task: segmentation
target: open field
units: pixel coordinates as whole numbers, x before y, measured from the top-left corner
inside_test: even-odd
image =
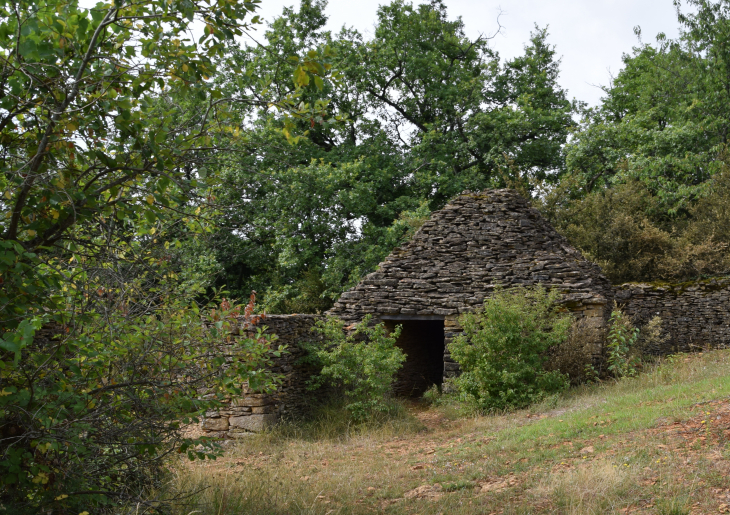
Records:
[[[412,407],[405,419],[372,431],[337,437],[292,436],[292,430],[252,436],[227,448],[225,456],[214,462],[174,463],[170,492],[199,490],[177,513],[181,514],[315,514],[328,515],[352,513],[430,514],[603,514],[614,513],[701,514],[730,513],[730,350],[672,357],[636,378],[581,387],[553,402],[524,411],[498,416],[456,418],[449,408]]]

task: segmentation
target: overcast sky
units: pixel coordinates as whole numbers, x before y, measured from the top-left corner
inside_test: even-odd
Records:
[[[536,22],[541,27],[549,25],[549,42],[556,46],[557,55],[562,57],[560,82],[568,91],[569,96],[596,105],[603,94],[596,85],[607,85],[622,66],[621,55],[629,52],[638,44],[633,28],[638,25],[642,30],[642,40],[653,43],[657,33],[663,32],[670,38],[678,36],[678,26],[672,0],[445,0],[450,18],[462,17],[468,35],[473,38],[480,34],[492,34],[498,29],[497,16],[501,10],[502,33],[492,40],[492,46],[504,59],[520,54]],[[327,10],[329,17],[329,29],[336,31],[344,25],[353,27],[365,34],[372,34],[376,18],[376,10],[383,0],[330,0]],[[282,6],[299,5],[299,0],[262,0],[260,13],[266,21],[281,13]]]

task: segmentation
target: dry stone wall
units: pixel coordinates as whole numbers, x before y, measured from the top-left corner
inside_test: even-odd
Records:
[[[287,352],[278,358],[274,358],[274,362],[271,372],[283,376],[283,381],[275,394],[258,393],[248,390],[239,398],[228,399],[226,408],[207,413],[202,425],[204,431],[215,436],[236,438],[251,432],[259,432],[271,426],[282,418],[295,418],[303,416],[311,405],[323,392],[311,392],[306,389],[307,382],[315,371],[312,367],[300,361],[305,354],[299,344],[308,341],[315,341],[319,338],[311,330],[318,319],[323,318],[317,315],[268,315],[258,322],[258,326],[267,326],[266,333],[277,335],[276,345],[287,345]],[[238,338],[251,336],[255,328],[249,329],[238,327],[233,336]]]
[[[617,286],[615,290],[615,299],[624,312],[632,317],[637,326],[642,327],[654,316],[660,316],[667,340],[661,344],[648,348],[648,352],[659,355],[695,350],[706,347],[724,348],[730,345],[730,278],[724,277],[672,285],[628,284]]]
[[[368,275],[355,287],[344,293],[329,313],[351,325],[372,314],[373,322],[384,321],[389,328],[401,322],[409,333],[401,338],[413,361],[401,377],[404,389],[420,391],[439,374],[438,367],[442,367],[441,378],[457,375],[459,366],[449,357],[448,345],[461,331],[457,317],[479,307],[497,286],[540,285],[561,290],[563,304],[589,327],[605,328],[614,298],[640,327],[657,314],[662,318],[669,338],[661,345],[647,350],[657,354],[690,350],[695,346],[725,347],[730,343],[730,277],[688,284],[668,286],[628,284],[613,288],[598,266],[588,261],[574,248],[524,199],[513,190],[488,190],[480,193],[465,192],[443,209],[432,214],[409,242],[391,253],[375,272]],[[208,414],[203,426],[209,433],[232,437],[266,428],[281,417],[298,417],[305,413],[313,398],[305,384],[314,371],[298,361],[304,354],[298,343],[315,339],[310,329],[320,317],[313,315],[274,315],[262,321],[289,349],[289,353],[276,360],[273,371],[284,375],[284,383],[275,395],[248,392],[240,399],[231,399],[226,409]],[[424,347],[443,349],[443,357],[433,356]],[[433,341],[426,333],[438,334],[439,342]],[[431,323],[418,328],[418,321]],[[592,350],[598,356],[601,348]]]

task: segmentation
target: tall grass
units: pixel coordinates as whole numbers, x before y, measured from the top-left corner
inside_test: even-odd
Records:
[[[378,438],[395,437],[424,430],[425,426],[408,410],[411,403],[397,399],[389,399],[385,404],[386,409],[382,411],[372,411],[370,417],[363,421],[355,420],[347,409],[344,402],[331,402],[315,407],[311,416],[303,420],[293,421],[285,421],[272,429],[268,435],[272,440],[286,440],[297,439],[311,441],[346,441],[354,437],[365,435]]]

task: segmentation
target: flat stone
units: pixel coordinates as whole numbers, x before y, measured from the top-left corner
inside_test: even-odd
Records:
[[[275,412],[275,406],[271,405],[267,406],[253,407],[251,409],[253,414],[266,414]]]
[[[265,397],[259,397],[247,396],[243,398],[234,399],[231,405],[238,407],[246,407],[263,406],[268,405],[273,403],[272,399]]]
[[[252,415],[236,417],[230,417],[229,421],[231,428],[238,428],[253,432],[260,432],[274,425],[277,421],[278,417],[274,414],[252,414]]]
[[[202,426],[203,429],[209,431],[227,431],[229,428],[229,419],[224,417],[220,418],[208,418],[203,421]]]

